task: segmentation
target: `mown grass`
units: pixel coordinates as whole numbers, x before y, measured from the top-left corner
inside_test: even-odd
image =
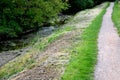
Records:
[[[114,23],[117,28],[119,34],[120,36],[120,3],[116,3],[116,1],[113,9],[112,18],[112,19]]]
[[[79,42],[75,45],[72,47],[71,55],[71,59],[69,63],[66,68],[65,72],[61,78],[61,80],[93,80],[94,78],[94,71],[97,60],[97,52],[98,54],[97,42],[98,34],[101,26],[103,15],[105,14],[106,10],[107,6],[108,8],[108,2],[106,6],[102,11],[93,21],[90,26],[83,31],[85,32],[83,32],[81,37],[78,38],[80,38],[80,42]]]
[[[25,54],[18,57],[13,61],[10,62],[6,64],[0,68],[0,80],[4,80],[5,78],[5,80],[9,78],[10,76],[19,72],[27,68],[31,68],[35,66],[37,64],[35,60],[35,56],[45,49],[49,44],[53,42],[57,39],[62,35],[72,30],[74,30],[74,27],[70,26],[66,27],[65,27],[58,29],[60,30],[57,30],[52,34],[50,36],[46,37],[39,42],[33,46],[32,50],[31,50]]]

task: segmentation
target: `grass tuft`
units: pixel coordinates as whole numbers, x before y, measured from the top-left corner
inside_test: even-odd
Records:
[[[117,28],[119,34],[120,36],[120,3],[116,3],[116,1],[113,9],[112,18],[112,19],[114,23]]]

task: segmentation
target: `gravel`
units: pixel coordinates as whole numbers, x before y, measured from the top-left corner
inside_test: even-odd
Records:
[[[101,29],[99,34],[98,43],[99,52],[98,53],[98,62],[96,66],[95,75],[95,80],[120,80],[120,39],[116,29],[114,26],[114,25],[111,19],[111,15],[113,10],[114,3],[111,3],[110,7],[108,8],[106,13],[103,18],[103,21]]]

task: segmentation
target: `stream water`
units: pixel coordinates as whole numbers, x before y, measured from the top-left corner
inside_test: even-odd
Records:
[[[0,54],[0,66],[4,65],[5,64],[16,57],[25,53],[30,50],[31,47],[32,49],[32,45],[38,40],[36,39],[40,39],[53,33],[55,29],[59,28],[58,27],[52,26],[48,27],[44,27],[42,28],[37,32],[26,35],[19,39],[10,40],[6,41],[2,41],[0,44],[1,51]]]

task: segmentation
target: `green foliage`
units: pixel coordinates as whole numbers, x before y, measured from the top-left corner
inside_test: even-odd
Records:
[[[112,18],[115,25],[116,28],[117,26],[117,29],[120,36],[120,4],[116,2],[114,6],[113,13],[112,14]]]
[[[63,10],[67,8],[67,4],[61,0],[1,0],[0,3],[0,37],[4,35],[4,36],[9,37],[16,37],[17,35],[23,33],[21,32],[25,32],[30,29],[35,29],[44,24],[44,23],[48,23],[50,19],[57,17],[57,14],[61,12]]]
[[[83,0],[85,1],[81,0],[75,0],[75,2],[74,2],[79,9],[84,9],[88,7],[92,7],[93,5],[93,0]]]
[[[117,4],[119,0],[115,0],[116,2]]]
[[[71,7],[69,10],[72,10],[73,12],[77,11],[88,8],[92,7],[94,5],[94,1],[92,0],[83,0],[85,1],[81,0],[69,0],[69,3]]]

